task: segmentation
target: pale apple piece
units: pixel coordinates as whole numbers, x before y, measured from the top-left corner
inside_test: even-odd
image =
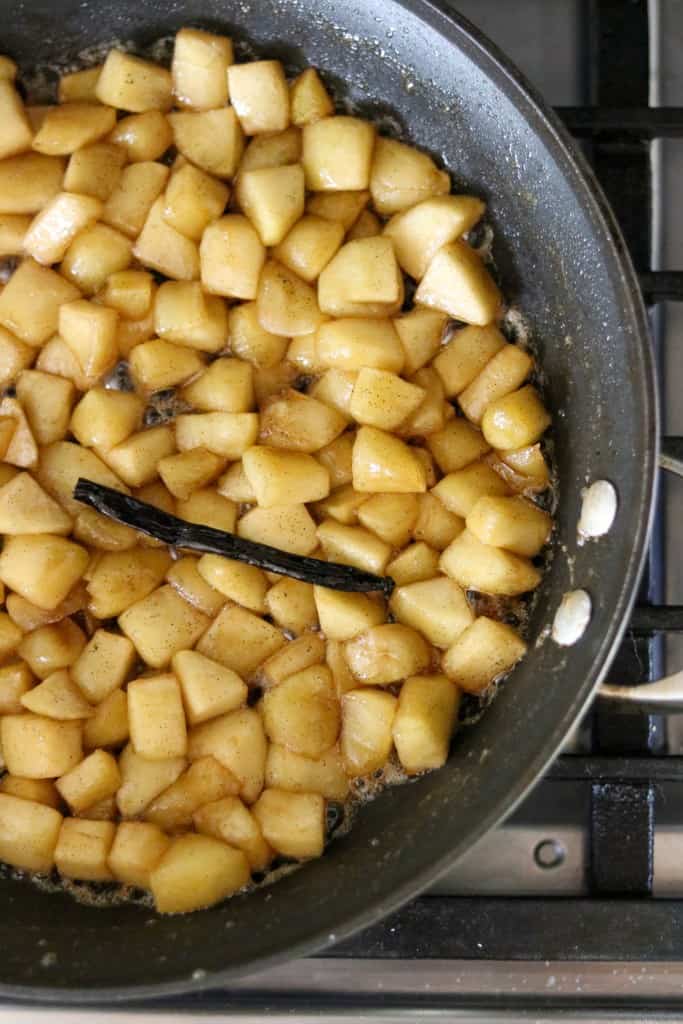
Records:
[[[180,107],[201,110],[224,107],[228,101],[227,69],[234,61],[232,40],[228,37],[191,28],[183,28],[175,36],[174,51],[171,69],[173,86],[173,94],[176,102]]]
[[[341,191],[319,192],[310,195],[306,204],[306,212],[329,221],[340,223],[346,232],[351,229],[367,206],[370,196],[369,190],[342,190]]]
[[[257,438],[259,427],[259,416],[255,413],[208,412],[179,415],[175,421],[177,446],[180,451],[187,451],[198,447],[202,447],[225,459],[233,460],[238,459],[253,445]]]
[[[234,503],[210,488],[206,488],[195,492],[185,501],[178,502],[177,511],[178,516],[186,521],[205,525],[228,532],[233,532],[235,528],[237,509]]]
[[[230,347],[233,355],[252,364],[255,369],[273,369],[276,374],[281,370],[283,359],[287,350],[288,339],[266,330],[259,321],[257,303],[253,301],[233,306],[228,317]],[[276,382],[275,391],[279,391],[284,385]],[[254,374],[254,385],[255,391],[259,380]],[[256,401],[260,404],[262,396],[256,393]]]
[[[330,671],[325,665],[313,665],[293,675],[266,691],[263,698],[263,718],[265,731],[271,741],[283,745],[297,753],[310,757],[319,757],[336,742],[340,726],[339,707]]]
[[[146,822],[121,822],[117,827],[116,834],[108,858],[108,866],[116,880],[124,884],[149,889],[150,874],[170,845],[170,839],[156,826]]]
[[[301,132],[299,128],[292,126],[282,131],[265,133],[254,136],[249,143],[241,159],[238,170],[238,175],[245,171],[271,167],[278,167],[298,163],[301,157]]]
[[[174,142],[178,150],[190,163],[194,164],[206,172],[222,179],[230,179],[234,176],[244,149],[244,135],[235,111],[231,106],[199,112],[186,112],[172,113],[167,117],[173,131]]]
[[[20,713],[23,706],[21,702],[22,696],[30,690],[33,685],[34,679],[29,667],[24,661],[16,660],[0,666],[0,715],[12,713]]]
[[[78,299],[79,293],[76,287],[53,270],[42,266],[31,259],[25,259],[14,272],[0,294],[0,324],[19,339],[29,345],[39,347],[57,331],[61,305]]]
[[[318,528],[318,538],[328,561],[351,565],[371,573],[382,574],[391,555],[391,546],[369,530],[359,526],[346,525],[329,519],[322,522]]]
[[[113,49],[109,51],[96,86],[96,95],[100,102],[116,108],[136,113],[148,110],[168,110],[172,103],[172,81],[170,72],[158,65],[127,53]]]
[[[130,435],[126,440],[107,450],[99,448],[98,453],[106,464],[130,487],[141,487],[155,479],[158,474],[158,463],[175,451],[175,441],[172,428],[167,425],[149,428]]]
[[[308,214],[297,221],[276,247],[273,254],[275,258],[308,283],[315,281],[340,248],[344,238],[344,229],[341,223]]]
[[[167,117],[161,111],[151,110],[121,118],[109,136],[109,142],[115,143],[116,147],[128,162],[155,161],[162,157],[172,144],[173,134]]]
[[[197,279],[200,273],[200,258],[196,243],[179,232],[164,220],[164,199],[160,196],[153,204],[133,248],[133,255],[142,265],[173,279],[191,281]]]
[[[374,626],[347,642],[345,650],[345,655],[351,671],[358,680],[369,685],[385,685],[399,681],[428,667],[431,659],[431,649],[424,639],[414,628],[397,623],[385,623]]]
[[[77,660],[85,646],[86,639],[82,630],[70,619],[66,618],[58,622],[40,626],[24,636],[17,649],[19,654],[27,663],[33,673],[41,679],[45,679],[59,669],[71,667]]]
[[[206,227],[223,213],[229,199],[230,191],[227,185],[191,164],[187,163],[172,173],[165,194],[164,216],[168,223],[182,234],[198,243]]]
[[[447,547],[465,527],[464,519],[450,511],[445,506],[432,492],[418,496],[418,516],[413,531],[413,537],[418,541],[422,541],[440,551]]]
[[[318,619],[312,584],[286,578],[281,579],[271,587],[266,596],[266,603],[269,613],[278,626],[298,636],[308,630],[318,628]]]
[[[353,391],[350,403],[350,412],[357,422],[389,431],[397,429],[401,423],[413,414],[423,402],[426,393],[421,387],[404,380],[396,374],[364,366],[359,372]]]
[[[125,152],[118,146],[111,142],[103,141],[78,149],[70,156],[63,182],[63,187],[66,191],[93,196],[103,202],[107,201],[118,183],[126,158]]]
[[[260,685],[265,689],[275,686],[291,676],[317,664],[321,664],[325,659],[325,642],[319,634],[310,633],[289,642],[264,662],[259,671],[259,677]]]
[[[116,111],[109,106],[80,102],[72,102],[51,107],[47,110],[46,115],[32,142],[32,148],[38,152],[52,156],[69,155],[79,149],[103,138],[113,129],[116,121]]]
[[[420,541],[406,547],[387,567],[386,574],[393,579],[398,588],[411,583],[433,578],[439,570],[439,552],[430,547],[425,543]]]
[[[474,614],[462,589],[453,580],[440,575],[430,579],[400,586],[395,590],[390,602],[390,609],[397,620],[416,629],[431,643],[438,647],[446,648],[452,645],[460,634],[470,625],[474,618]]]
[[[91,196],[62,192],[53,199],[47,205],[33,220],[24,239],[24,251],[38,262],[47,265],[60,262],[71,242],[79,232],[94,223],[101,215],[103,206],[101,201]]]
[[[74,813],[80,813],[100,801],[115,794],[121,784],[121,778],[116,760],[111,754],[103,750],[96,750],[67,773],[61,776],[56,783],[56,788]]]
[[[13,382],[21,372],[32,364],[35,358],[35,349],[21,341],[0,326],[0,386],[5,387]],[[2,227],[2,222],[4,218],[0,217],[0,234]]]
[[[394,318],[393,323],[398,334],[404,351],[404,374],[410,376],[427,364],[439,351],[448,322],[447,314],[417,306],[408,312]]]
[[[177,454],[167,456],[159,461],[158,466],[159,475],[170,492],[180,500],[187,500],[192,494],[217,478],[225,466],[225,459],[203,448],[196,448]]]
[[[52,781],[43,779],[30,779],[5,773],[0,781],[0,792],[29,801],[59,810],[61,806],[61,799]]]
[[[305,202],[304,170],[299,163],[290,165],[241,171],[236,186],[236,198],[241,209],[255,226],[264,245],[269,246],[278,245],[293,226],[303,215]]]
[[[320,275],[320,289],[327,297],[336,291],[341,301],[362,302],[394,302],[398,300],[400,291],[398,268],[393,244],[389,238],[378,236],[351,241],[342,246]]]
[[[487,363],[466,389],[462,391],[458,397],[459,404],[466,416],[474,423],[480,424],[488,406],[516,390],[533,370],[533,360],[529,354],[517,346],[505,344]]]
[[[238,413],[249,412],[254,408],[253,368],[249,363],[237,358],[222,357],[215,360],[202,374],[183,389],[182,398],[196,409],[205,412],[216,411]]]
[[[116,338],[118,315],[115,311],[85,300],[77,300],[63,305],[59,311],[59,333],[76,357],[84,373],[89,376],[100,377],[114,366],[119,356]]]
[[[129,718],[131,741],[135,753],[152,760],[180,757],[185,755],[187,748],[187,733],[180,688],[175,676],[167,674],[141,678],[129,683],[128,691]]]
[[[493,402],[487,406],[482,419],[482,430],[488,442],[498,450],[514,450],[535,444],[541,437],[551,422],[551,417],[534,387],[528,385]]]
[[[173,655],[172,664],[173,670],[180,683],[187,721],[191,727],[240,707],[246,701],[247,687],[237,673],[196,651],[186,650]]]
[[[302,125],[314,122],[334,113],[334,105],[316,69],[311,67],[303,71],[290,85],[291,117],[293,124]]]
[[[129,740],[129,731],[127,692],[117,688],[96,706],[94,713],[85,723],[83,731],[83,742],[85,748],[91,750],[96,748],[113,747],[118,748]]]
[[[221,297],[206,295],[198,281],[167,281],[161,285],[155,295],[154,308],[154,326],[159,337],[212,354],[226,347],[228,339],[228,319],[226,305]]]
[[[332,490],[328,497],[316,503],[315,512],[321,519],[330,518],[347,525],[352,525],[358,522],[358,513],[361,506],[369,500],[367,494],[359,493],[355,491],[351,484],[345,484]],[[366,523],[369,529],[375,529]]]
[[[378,494],[366,499],[358,508],[357,517],[360,523],[394,548],[403,547],[410,538],[418,517],[419,499],[417,495],[411,494]]]
[[[8,614],[4,612],[0,612],[0,659],[4,660],[11,655],[15,653],[17,649],[22,643],[22,639],[23,635],[21,629],[12,620]]]
[[[0,401],[0,417],[10,419],[14,425],[4,455],[4,461],[8,464],[27,469],[34,469],[38,461],[38,447],[24,410],[19,402],[14,398],[7,396]]]
[[[90,599],[89,608],[92,614],[99,619],[113,618],[155,590],[162,581],[171,563],[171,557],[165,549],[136,549],[129,551],[103,553],[90,573],[87,585]]]
[[[285,639],[280,630],[257,615],[244,608],[232,604],[224,607],[199,642],[197,648],[199,652],[236,672],[242,679],[248,679],[258,667],[265,660],[285,643]]]
[[[209,584],[230,600],[258,614],[266,613],[265,597],[268,587],[268,581],[265,573],[257,567],[246,563],[212,554],[203,555],[198,564],[198,572]]]
[[[119,616],[118,622],[123,633],[131,639],[139,654],[148,665],[154,668],[162,668],[168,665],[173,655],[179,651],[192,647],[206,631],[210,624],[210,618],[182,599],[173,587],[167,585],[160,588],[130,607]],[[175,756],[170,753],[159,756]]]
[[[21,370],[16,382],[17,398],[24,411],[34,438],[38,445],[44,446],[63,439],[68,431],[71,409],[77,395],[73,383],[58,376],[36,370]]]
[[[49,200],[61,190],[66,162],[60,158],[31,152],[5,159],[0,162],[0,214],[21,215],[33,215],[43,208]]]
[[[128,361],[132,377],[138,389],[149,394],[178,386],[195,377],[204,370],[205,364],[202,355],[193,348],[167,341],[162,338],[154,338],[136,345],[129,354]]]
[[[159,198],[165,187],[169,177],[169,168],[162,164],[152,161],[140,161],[124,168],[115,187],[108,198],[103,213],[103,219],[105,223],[131,239],[136,238],[143,229],[154,204]]]
[[[197,810],[193,816],[193,822],[196,830],[202,834],[212,836],[225,842],[229,845],[243,851],[247,858],[253,871],[263,871],[273,858],[274,853],[264,839],[260,826],[251,812],[238,797],[229,796],[205,805]]]

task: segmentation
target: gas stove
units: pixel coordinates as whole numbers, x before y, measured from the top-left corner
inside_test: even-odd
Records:
[[[425,896],[323,956],[293,962],[243,980],[229,989],[122,1009],[130,1021],[191,1020],[204,1013],[210,1021],[273,1020],[411,1020],[422,1013],[447,1021],[683,1019],[683,716],[654,715],[606,702],[597,702],[573,732],[559,758],[508,822],[487,836]],[[683,266],[683,199],[678,185],[683,174],[683,1],[675,0],[452,0],[452,6],[485,31],[517,64],[564,119],[593,164],[620,221],[649,305],[653,340],[659,366],[666,451],[683,453],[683,273],[671,269]],[[620,685],[647,682],[683,668],[683,480],[663,473],[653,538],[633,620],[607,680]],[[93,1010],[44,1012],[51,1024],[110,1021],[115,1013]],[[0,1024],[42,1020],[42,1012],[0,1004]]]

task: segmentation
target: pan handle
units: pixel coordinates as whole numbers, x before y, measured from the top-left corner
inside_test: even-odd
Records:
[[[643,711],[652,713],[673,712],[683,712],[683,672],[678,672],[670,676],[665,677],[655,682],[631,686],[624,686],[603,684],[598,691],[598,699],[634,706]]]
[[[633,686],[624,686],[603,684],[598,691],[598,699],[633,706],[645,712],[658,713],[666,712],[670,713],[683,712],[683,670],[657,681]],[[683,440],[679,437],[662,437],[659,459],[659,467],[683,478]]]

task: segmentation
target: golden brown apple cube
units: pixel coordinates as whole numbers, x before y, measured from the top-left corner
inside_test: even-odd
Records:
[[[30,148],[33,138],[33,132],[25,112],[23,103],[11,80],[7,78],[0,78],[0,120],[3,126],[2,137],[0,141],[0,159],[7,158],[23,152]]]
[[[199,652],[227,667],[233,669],[241,678],[248,678],[262,662],[277,650],[286,642],[280,630],[251,612],[236,605],[225,606],[198,643]]]
[[[59,669],[48,676],[40,683],[21,697],[21,706],[33,713],[60,720],[77,720],[90,718],[93,714],[93,710],[74,683],[66,669]]]
[[[77,150],[71,154],[62,185],[66,191],[91,196],[103,202],[107,201],[119,181],[125,160],[125,154],[123,150],[110,142],[98,142]]]
[[[265,688],[273,687],[291,676],[300,672],[314,665],[321,664],[325,659],[325,642],[321,634],[309,633],[287,643],[274,654],[262,665],[259,675],[261,685]]]
[[[115,363],[119,355],[116,339],[118,315],[115,311],[84,300],[78,300],[61,306],[59,312],[59,332],[76,357],[85,374],[99,377],[109,370]]]
[[[402,347],[392,323],[389,319],[364,319],[343,318],[323,323],[318,332],[318,357],[322,365],[346,371],[356,371],[369,367],[398,374],[402,370],[404,359]]]
[[[428,667],[431,659],[431,649],[424,639],[414,628],[397,623],[385,623],[374,626],[347,642],[345,650],[346,659],[354,676],[362,682],[369,685],[384,685],[399,681]]]
[[[349,191],[339,191],[314,193],[307,199],[306,212],[325,219],[341,223],[346,233],[350,230],[366,207],[371,194],[367,190]]]
[[[451,736],[455,725],[460,699],[460,691],[452,681],[443,675],[412,676],[404,682],[399,697],[398,707],[393,724],[393,737],[400,762],[408,773],[413,774],[441,767],[446,762]]]
[[[244,453],[242,461],[247,478],[255,493],[258,504],[263,507],[269,507],[297,502],[317,501],[327,496],[329,492],[329,472],[310,455],[301,452],[280,450],[256,445],[250,448]]]
[[[433,196],[444,195],[450,191],[450,179],[447,172],[439,170],[432,159],[425,153],[413,147],[389,138],[381,137],[376,140],[369,186],[375,208],[380,215],[391,216]]]
[[[134,114],[119,120],[109,137],[110,142],[117,146],[128,162],[156,161],[172,146],[173,134],[167,117],[157,109],[137,114]]]
[[[441,343],[448,320],[447,314],[421,307],[416,307],[410,311],[395,318],[393,322],[400,339],[405,355],[404,371],[406,375],[410,376],[420,369],[439,353]]]
[[[316,524],[304,504],[297,504],[270,508],[254,508],[242,516],[237,525],[238,536],[275,547],[294,554],[311,555],[317,546]]]
[[[109,275],[126,269],[131,261],[131,242],[126,236],[102,223],[98,223],[81,232],[70,245],[61,264],[61,272],[87,295],[94,295],[104,287]]]
[[[277,167],[299,163],[301,156],[301,130],[293,126],[279,132],[267,133],[254,136],[249,143],[241,159],[238,170],[238,175],[244,171],[270,167]]]
[[[174,561],[166,575],[167,582],[171,584],[185,600],[209,616],[215,616],[226,602],[225,597],[206,582],[197,569],[198,559],[187,556]]]
[[[53,499],[49,497],[28,473],[19,473],[0,488],[0,531],[6,535],[43,533],[66,534],[71,532],[71,519]]]
[[[34,779],[57,778],[76,766],[82,760],[82,724],[78,721],[61,721],[29,713],[6,715],[0,720],[0,738],[4,757],[8,771],[15,775]]]
[[[204,171],[217,177],[229,179],[234,176],[244,148],[244,136],[235,111],[232,107],[197,112],[171,113],[168,119],[172,128],[175,145],[184,158]]]
[[[310,453],[315,452],[327,445],[340,435],[346,428],[347,422],[344,416],[335,409],[316,399],[293,390],[275,396],[262,410],[260,439],[263,443],[271,447]]]
[[[183,757],[187,749],[187,734],[179,683],[172,674],[147,677],[133,681],[128,687],[128,702],[131,742],[135,753],[152,760]]]
[[[488,406],[516,390],[533,370],[533,361],[527,352],[514,345],[504,345],[486,364],[465,390],[459,396],[459,403],[466,416],[475,423],[480,424]]]
[[[199,447],[203,447],[213,453],[229,460],[238,459],[255,441],[258,434],[259,418],[256,413],[240,413],[210,412],[180,415],[176,419],[176,442],[180,451],[185,451]]]
[[[474,462],[462,469],[448,474],[430,492],[451,512],[462,518],[467,517],[478,500],[484,496],[506,496],[509,492],[506,482],[485,462]]]
[[[127,702],[127,692],[117,689],[97,705],[92,716],[85,722],[83,732],[83,742],[85,748],[91,750],[95,748],[110,747],[119,747],[128,740],[129,732]]]
[[[172,428],[164,425],[147,429],[134,434],[113,448],[106,450],[101,449],[100,454],[104,460],[126,484],[132,487],[140,487],[152,481],[158,474],[158,462],[175,451],[175,441]]]
[[[101,71],[95,91],[99,101],[112,107],[136,113],[152,110],[168,110],[172,103],[172,82],[170,72],[156,64],[112,48],[109,52]]]
[[[230,600],[256,613],[264,614],[266,610],[265,599],[268,583],[265,573],[256,567],[231,559],[209,554],[203,556],[198,564],[198,572],[209,584]]]
[[[509,498],[493,497],[484,497],[479,499],[467,517],[467,529],[483,543],[506,549],[516,554],[528,557],[535,557],[547,541],[552,527],[552,518],[548,513],[518,496]]]
[[[238,797],[230,796],[205,805],[197,810],[193,816],[194,826],[198,832],[221,840],[231,846],[241,850],[246,856],[253,871],[263,871],[273,858],[273,852],[264,839],[259,824],[254,816]]]
[[[210,906],[224,899],[247,884],[250,877],[250,866],[245,854],[212,837],[190,833],[174,840],[155,868],[151,871],[149,883],[158,913],[183,913]]]
[[[281,241],[274,251],[275,258],[308,283],[314,282],[340,248],[344,237],[344,229],[341,223],[328,220],[308,214],[297,221]]]
[[[480,542],[467,528],[443,552],[440,561],[440,568],[464,588],[504,596],[516,596],[535,589],[540,583],[541,573],[528,559]]]
[[[486,326],[495,319],[500,309],[502,298],[499,290],[486,268],[480,256],[463,241],[455,241],[438,250],[429,265],[415,294],[416,302],[442,311],[459,320],[479,326]]]
[[[129,355],[129,364],[134,378],[138,386],[143,390],[150,393],[174,387],[197,375],[204,369],[204,363],[200,354],[194,349],[158,338],[136,345]]]
[[[6,612],[0,612],[0,660],[3,660],[16,651],[21,642],[23,634],[21,630],[12,620]]]
[[[136,754],[130,742],[122,752],[119,759],[119,768],[123,782],[118,791],[116,800],[121,815],[125,818],[133,818],[139,816],[154,798],[160,794],[178,778],[186,766],[185,757],[175,757],[152,760]]]
[[[326,557],[330,561],[350,565],[378,574],[382,573],[391,555],[391,546],[383,541],[373,533],[359,526],[350,526],[329,519],[322,522],[318,528],[318,537]]]
[[[111,274],[106,283],[103,294],[103,300],[105,304],[117,310],[121,316],[137,321],[147,315],[151,308],[154,295],[154,280],[151,274],[137,270],[125,270]]]
[[[86,393],[76,407],[71,417],[70,428],[71,432],[81,444],[89,447],[96,446],[106,449],[113,447],[126,439],[140,424],[144,407],[140,398],[135,394],[98,387]]]
[[[73,491],[78,479],[82,477],[127,493],[127,490],[118,478],[101,460],[95,453],[72,442],[56,442],[41,451],[41,458],[37,476],[40,483],[48,493],[58,501],[66,511],[75,517],[81,511],[82,505],[73,498]]]
[[[364,366],[360,371],[354,386],[350,404],[350,411],[354,419],[358,422],[390,431],[394,430],[420,406],[426,394],[422,388],[410,383],[393,373]]]
[[[21,656],[29,665],[34,674],[44,680],[53,673],[61,669],[70,667],[78,658],[85,645],[86,639],[82,631],[71,619],[64,618],[60,621],[42,625],[25,635],[18,649]]]
[[[73,384],[61,377],[35,370],[23,370],[18,377],[16,385],[17,397],[26,415],[32,433],[37,443],[42,446],[63,439],[68,429],[71,409],[76,397]]]
[[[57,780],[56,787],[73,812],[79,813],[102,800],[114,794],[120,786],[121,778],[115,757],[103,750],[96,750],[82,761],[77,766]]]
[[[189,28],[183,28],[176,35],[172,65],[173,93],[178,106],[202,110],[223,107],[228,103],[227,69],[233,62],[233,42],[227,37]]]
[[[236,198],[242,210],[255,226],[264,245],[270,246],[279,244],[288,232],[303,214],[305,199],[304,171],[299,163],[284,166],[264,168],[242,171],[239,176],[236,188]]]
[[[168,223],[182,234],[198,242],[208,224],[220,217],[226,207],[230,192],[228,186],[188,162],[172,174],[166,190],[164,216]]]
[[[195,408],[207,412],[218,411],[238,413],[250,411],[254,407],[253,369],[251,365],[241,359],[224,357],[215,360],[202,375],[183,389],[182,398]]]
[[[334,113],[334,105],[316,69],[312,67],[303,72],[290,84],[291,118],[294,125],[303,125],[317,121]]]
[[[451,646],[457,638],[473,621],[474,615],[461,588],[453,580],[440,575],[431,579],[409,583],[398,587],[391,598],[390,607],[397,620],[418,630],[430,643],[443,648]]]
[[[202,448],[196,448],[191,450],[162,458],[158,465],[158,471],[164,483],[174,496],[185,501],[194,492],[209,483],[219,475],[225,464],[224,459]]]
[[[133,642],[140,656],[153,668],[166,667],[176,652],[193,646],[206,630],[210,623],[209,618],[180,597],[172,586],[163,586],[119,615],[119,624],[122,630]],[[157,756],[173,756],[169,754]]]
[[[53,609],[63,600],[85,571],[89,556],[83,548],[61,537],[47,534],[11,536],[6,539],[0,558],[0,580],[28,600],[42,608]]]
[[[325,665],[314,665],[289,677],[274,687],[267,690],[263,698],[263,710],[264,726],[269,739],[305,756],[318,758],[336,742],[340,728],[339,706],[330,671]]]
[[[199,256],[196,244],[178,232],[165,221],[163,215],[164,201],[161,196],[151,207],[143,228],[133,248],[133,253],[140,263],[169,277],[179,280],[191,280],[199,276]]]
[[[176,281],[163,283],[156,294],[154,314],[156,331],[161,338],[208,352],[216,352],[225,347],[228,339],[228,322],[226,305],[221,297],[204,294],[199,281]]]
[[[169,170],[165,165],[150,161],[142,161],[128,166],[123,171],[115,188],[106,202],[103,213],[103,220],[109,225],[131,238],[135,238],[142,230],[154,204],[164,188],[169,176]]]
[[[422,542],[440,551],[447,547],[464,528],[464,519],[449,511],[441,501],[431,493],[417,496],[419,506],[418,517],[413,530],[413,535],[416,540]]]
[[[426,491],[425,470],[410,448],[403,441],[388,433],[371,426],[363,426],[357,433],[353,451],[353,486],[359,492],[382,493],[417,493]]]
[[[344,800],[348,794],[349,783],[338,746],[332,747],[316,759],[310,758],[294,752],[281,745],[272,743],[269,747],[266,765],[266,786],[292,792],[307,792],[318,793],[327,799],[336,800]]]
[[[367,775],[384,767],[391,753],[393,742],[392,729],[398,703],[397,698],[385,691],[366,687],[345,693],[342,699],[342,717],[341,750],[347,773],[352,776]]]
[[[13,775],[6,773],[0,782],[0,792],[16,797],[57,809],[61,808],[61,799],[52,780],[35,780]]]
[[[306,175],[306,186],[311,191],[365,190],[369,187],[372,156],[375,144],[376,131],[374,125],[358,118],[343,116],[329,116],[303,126],[303,149],[302,160]]]
[[[22,661],[13,661],[0,667],[0,715],[15,713],[21,713],[23,706],[21,702],[21,697],[32,688],[33,678],[28,665]]]
[[[321,630],[328,640],[347,640],[384,621],[385,617],[385,610],[382,603],[365,594],[340,592],[317,585],[314,589],[314,596]]]
[[[456,417],[440,430],[430,434],[427,440],[427,445],[442,472],[446,474],[459,470],[479,459],[490,450],[490,445],[484,435],[466,420],[460,417]]]
[[[170,839],[155,825],[145,822],[122,822],[117,826],[116,834],[108,858],[108,865],[116,880],[126,885],[148,888],[150,874],[170,845]]]
[[[318,304],[315,290],[286,267],[274,260],[269,260],[265,265],[260,276],[257,295],[257,313],[259,321],[264,330],[274,334],[288,337],[310,333],[319,327],[323,319]]]
[[[13,274],[0,295],[0,324],[23,341],[32,346],[39,346],[57,331],[60,306],[78,298],[78,289],[54,271],[41,266],[31,259],[25,259]]]
[[[258,712],[250,708],[241,708],[201,724],[193,728],[189,735],[188,754],[191,761],[210,755],[230,770],[240,783],[240,795],[245,802],[254,803],[263,787],[267,745],[261,717]]]
[[[72,102],[49,108],[41,126],[33,139],[32,148],[41,153],[52,156],[68,155],[83,147],[100,140],[112,130],[116,121],[116,111],[111,107],[83,102]]]
[[[465,234],[479,221],[485,211],[485,204],[476,197],[464,195],[439,195],[419,202],[392,217],[383,232],[393,240],[397,258],[402,268],[416,280],[421,279],[433,257],[440,248]],[[390,204],[398,193],[393,192],[389,197]]]
[[[13,382],[22,370],[30,366],[35,357],[35,349],[21,341],[0,326],[0,386],[4,387]]]
[[[92,636],[71,669],[71,677],[90,703],[99,704],[123,684],[133,668],[135,660],[135,650],[131,641],[126,638],[99,628]]]
[[[480,615],[443,656],[443,668],[447,675],[466,691],[477,694],[483,691],[497,678],[510,670],[525,654],[526,646],[520,637],[510,626]]]
[[[178,502],[177,513],[179,517],[191,522],[207,525],[228,532],[233,532],[235,527],[237,511],[235,504],[212,489],[207,488],[195,492],[185,501]]]
[[[57,157],[52,157],[37,153],[27,153],[0,161],[0,214],[36,214],[55,195],[61,190],[64,173],[64,161]]]
[[[88,881],[112,881],[113,876],[107,864],[107,860],[116,832],[116,825],[110,821],[91,820],[80,818],[65,818],[62,824],[54,856],[55,863],[59,871],[64,877]]]
[[[235,672],[195,651],[185,650],[174,655],[172,662],[173,670],[180,683],[187,720],[193,726],[238,708],[246,701],[247,693],[246,685]]]
[[[273,788],[264,791],[254,806],[253,813],[259,823],[265,839],[275,850],[285,856],[301,859],[306,859],[322,855],[324,844],[324,814],[325,806],[323,797],[317,793],[295,793]]]
[[[95,91],[101,71],[101,65],[88,68],[74,72],[61,75],[58,84],[58,102],[61,104],[79,100],[94,103],[98,102]]]
[[[23,468],[34,469],[38,461],[38,448],[24,411],[20,403],[15,399],[8,396],[0,401],[0,417],[13,421],[14,426],[4,454],[5,463]]]
[[[55,851],[62,822],[62,816],[57,810],[42,803],[22,798],[3,792],[0,796],[0,859],[14,867],[29,871],[46,874],[50,872],[55,862]]]
[[[318,616],[311,584],[291,579],[283,578],[271,587],[266,596],[266,603],[269,613],[277,625],[286,630],[298,635],[309,629],[317,628],[318,622]]]
[[[239,792],[240,784],[232,772],[213,757],[207,756],[195,760],[181,776],[149,805],[145,812],[145,818],[168,832],[183,830],[191,826],[193,813],[206,804],[227,796],[234,796]]]
[[[227,70],[230,99],[245,133],[249,135],[254,135],[265,132],[277,132],[286,129],[290,120],[290,107],[289,90],[282,65],[279,61],[265,60],[230,66]]]
[[[203,286],[211,293],[242,299],[256,299],[259,278],[266,256],[265,249],[256,231],[247,218],[241,215],[231,214],[217,220],[206,228],[202,237],[200,248],[201,278]]]
[[[95,222],[102,213],[102,204],[100,200],[88,195],[79,195],[74,193],[62,192],[53,199],[36,215],[29,228],[24,239],[24,250],[39,263],[46,265],[60,262],[69,246],[77,234]]]

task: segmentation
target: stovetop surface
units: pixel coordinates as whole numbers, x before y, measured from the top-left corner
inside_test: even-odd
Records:
[[[308,1020],[413,1020],[417,1015],[457,1021],[627,1020],[677,1019],[683,1003],[683,716],[664,718],[597,707],[577,726],[560,759],[506,824],[486,837],[423,898],[322,957],[297,961],[248,978],[227,990],[126,1009],[130,1021],[190,1020],[207,1013],[211,1020],[291,1019]],[[451,6],[474,22],[516,62],[551,105],[558,106],[683,106],[683,0],[451,0]],[[650,143],[632,139],[593,140],[586,148],[620,219],[639,271],[683,268],[683,144],[675,138]],[[651,556],[638,603],[683,606],[683,480],[672,477],[663,481]],[[661,378],[665,434],[683,435],[683,306],[659,302],[650,313]],[[612,682],[633,683],[683,668],[683,634],[639,630],[628,635],[611,673]],[[117,1010],[67,1012],[48,1018],[54,1024],[109,1021]],[[0,1024],[39,1020],[43,1013],[0,1004]]]

